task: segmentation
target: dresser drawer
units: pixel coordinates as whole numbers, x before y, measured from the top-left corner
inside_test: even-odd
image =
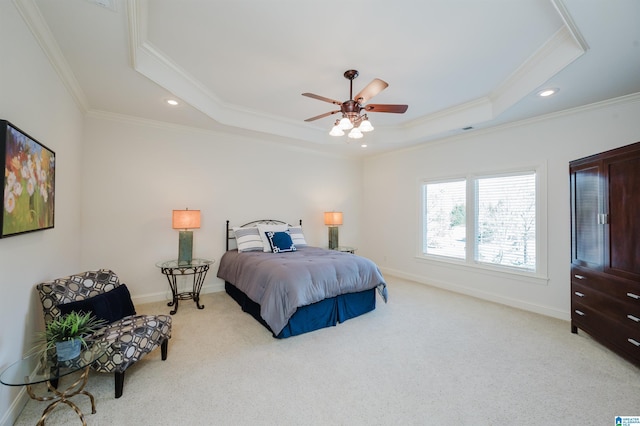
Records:
[[[630,360],[635,363],[640,363],[640,328],[636,327],[627,327],[602,315],[588,307],[575,303],[573,307],[572,316],[572,324],[580,329],[584,330],[596,340],[613,350],[621,354]]]
[[[628,326],[632,328],[636,327],[640,330],[640,304],[633,299],[627,298],[620,300],[586,286],[574,282],[571,284],[572,292],[572,305],[577,304],[588,307],[594,311],[619,323]]]
[[[626,279],[600,273],[580,267],[572,266],[571,273],[571,282],[583,286],[588,287],[594,290],[605,293],[615,299],[635,304],[640,307],[640,283]]]

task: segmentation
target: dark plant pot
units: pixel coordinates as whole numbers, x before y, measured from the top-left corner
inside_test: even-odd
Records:
[[[63,341],[55,343],[58,361],[65,361],[73,359],[80,355],[81,347],[81,341],[78,339],[72,339],[74,340]]]

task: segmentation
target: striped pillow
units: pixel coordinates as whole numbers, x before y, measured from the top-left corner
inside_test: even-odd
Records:
[[[307,243],[304,236],[301,226],[292,226],[288,228],[288,229],[294,245],[298,247],[302,247],[307,246]]]
[[[246,227],[248,228],[232,227],[236,239],[237,247],[239,252],[258,251],[263,251],[263,243],[261,238],[257,227]]]

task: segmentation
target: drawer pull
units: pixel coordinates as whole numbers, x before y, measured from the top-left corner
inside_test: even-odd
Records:
[[[636,322],[640,322],[640,318],[637,317],[633,315],[629,314],[628,316],[627,314],[627,318]]]
[[[634,345],[638,347],[640,347],[640,342],[637,341],[631,338],[627,338],[628,342],[633,344]]]
[[[640,296],[633,293],[627,293],[627,296],[637,300],[640,299]]]
[[[575,313],[581,316],[584,316],[585,314],[585,313],[579,310],[575,310]]]
[[[579,297],[584,297],[585,295],[583,293],[576,291],[575,290],[574,294]]]
[[[587,279],[585,277],[581,275],[575,274],[574,277],[581,280]]]

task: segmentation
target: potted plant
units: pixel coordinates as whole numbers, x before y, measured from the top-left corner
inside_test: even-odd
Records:
[[[76,357],[80,354],[81,346],[87,347],[86,338],[104,326],[104,321],[98,319],[90,313],[80,313],[73,311],[53,320],[45,325],[45,330],[42,334],[44,341],[44,351],[47,352],[55,348],[59,362],[72,359]]]

